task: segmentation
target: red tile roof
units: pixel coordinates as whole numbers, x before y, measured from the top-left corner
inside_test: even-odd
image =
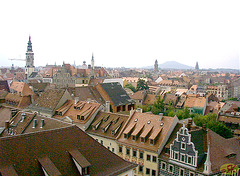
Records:
[[[135,147],[143,149],[152,151],[157,152],[159,148],[163,147],[165,144],[167,135],[170,135],[172,126],[175,126],[178,120],[177,117],[171,117],[163,116],[162,120],[158,115],[157,115],[145,113],[134,112],[134,113],[130,118],[128,122],[125,126],[123,130],[123,131],[118,138],[118,142]],[[139,137],[135,140],[132,139],[132,135],[139,132],[140,130],[139,136],[142,136],[140,137]],[[145,142],[141,142],[140,138],[146,136],[146,134],[149,134],[149,137],[145,139]],[[155,140],[155,141],[154,145],[150,144],[150,139]],[[125,137],[126,135],[130,136],[126,139]]]

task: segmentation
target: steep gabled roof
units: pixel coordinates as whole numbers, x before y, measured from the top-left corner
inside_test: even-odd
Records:
[[[106,93],[107,93],[114,104],[116,106],[124,105],[134,103],[134,100],[131,99],[126,92],[122,87],[120,84],[121,83],[112,82],[114,83],[101,83],[102,88],[104,89]]]
[[[8,92],[10,92],[9,86],[7,80],[0,80],[0,90],[4,90]]]
[[[96,89],[92,86],[82,86],[84,87],[80,87],[68,88],[69,93],[72,95],[74,95],[74,97],[78,97],[79,99],[79,101],[83,101],[94,100],[99,103],[101,104],[105,104],[105,102],[103,98],[97,90],[98,89]]]
[[[14,82],[16,81],[12,82],[12,85],[11,83],[10,89],[15,90],[13,91],[20,95],[21,94],[22,96],[35,95],[34,93],[29,87],[26,83],[22,82]]]
[[[74,100],[68,100],[64,105],[56,110],[56,115],[53,117],[56,118],[61,119],[66,116],[70,118],[76,123],[85,124],[93,114],[100,110],[100,108],[101,104],[93,102],[81,101],[80,101],[76,103],[75,102]]]
[[[195,96],[189,96],[189,94],[185,102],[184,107],[190,107],[188,108],[195,107],[204,107],[204,106],[206,102],[206,98],[204,97],[198,97],[194,95]]]
[[[63,128],[39,132],[0,138],[1,151],[0,154],[0,170],[1,174],[6,173],[9,171],[14,171],[19,175],[42,175],[45,173],[55,175],[79,175],[78,165],[89,166],[91,175],[95,175],[104,176],[121,174],[136,167],[136,165],[126,161],[111,152],[81,130],[76,125]]]
[[[88,133],[105,137],[109,138],[116,139],[116,138],[121,130],[124,126],[129,117],[126,115],[111,113],[110,113],[99,111],[97,115],[92,123],[87,130]]]
[[[129,146],[138,147],[136,148],[152,151],[157,153],[159,148],[163,147],[163,146],[167,140],[166,138],[176,124],[178,120],[177,116],[173,117],[161,116],[157,115],[145,113],[134,112],[134,113],[130,118],[118,138],[118,142],[121,144],[125,144]]]
[[[55,119],[42,116],[36,113],[32,113],[20,111],[10,120],[8,120],[9,124],[9,128],[5,130],[2,134],[2,136],[11,136],[21,134],[36,132],[60,128],[70,126],[72,125]]]
[[[143,100],[146,94],[146,92],[142,90],[143,91],[138,91],[136,92],[132,95],[130,95],[131,98],[135,100]]]
[[[54,109],[55,109],[60,100],[65,92],[65,90],[53,89],[48,89],[48,90],[41,94],[41,95],[36,101],[36,106],[40,107],[49,108],[53,110]]]

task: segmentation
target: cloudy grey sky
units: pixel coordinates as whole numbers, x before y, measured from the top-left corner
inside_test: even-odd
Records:
[[[92,52],[94,53],[96,65],[107,67],[139,67],[153,65],[156,58],[160,64],[169,61],[176,61],[193,67],[198,60],[200,68],[232,68],[239,69],[239,17],[238,0],[198,0],[148,0],[71,0],[67,1],[55,0],[44,0],[38,1],[28,0],[9,0],[0,2],[0,56],[1,66],[9,66],[13,63],[19,66],[24,66],[24,62],[20,61],[10,61],[9,58],[25,59],[25,53],[27,48],[28,36],[31,34],[36,66],[56,63],[61,65],[63,61],[73,64],[75,60],[77,65],[81,65],[84,60],[89,64],[91,59]]]

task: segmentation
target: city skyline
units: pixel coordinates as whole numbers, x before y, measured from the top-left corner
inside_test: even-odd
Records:
[[[37,2],[25,1],[2,2],[0,14],[4,17],[1,21],[3,27],[0,35],[1,39],[0,45],[1,49],[0,54],[1,66],[24,66],[25,62],[8,60],[13,58],[20,59],[25,59],[25,55],[27,48],[28,38],[30,34],[32,38],[33,51],[35,56],[35,66],[43,66],[47,64],[62,64],[63,62],[72,64],[81,65],[85,61],[90,65],[92,53],[94,53],[95,59],[95,65],[107,67],[141,67],[153,65],[156,58],[159,64],[169,61],[175,61],[190,66],[195,67],[196,62],[199,62],[200,69],[205,68],[224,68],[239,69],[239,28],[236,21],[239,14],[237,7],[237,1],[233,1],[225,3],[224,1],[202,1],[198,3],[190,1],[177,1],[165,2],[153,1],[146,3],[143,1],[102,1],[100,2],[93,0],[88,2],[80,1],[73,1],[66,3],[55,1],[48,2],[46,1]]]

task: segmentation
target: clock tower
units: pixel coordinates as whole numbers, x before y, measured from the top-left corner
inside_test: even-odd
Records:
[[[27,79],[31,74],[33,71],[34,73],[34,54],[32,49],[31,36],[29,36],[28,46],[27,47],[26,58],[25,73]]]

